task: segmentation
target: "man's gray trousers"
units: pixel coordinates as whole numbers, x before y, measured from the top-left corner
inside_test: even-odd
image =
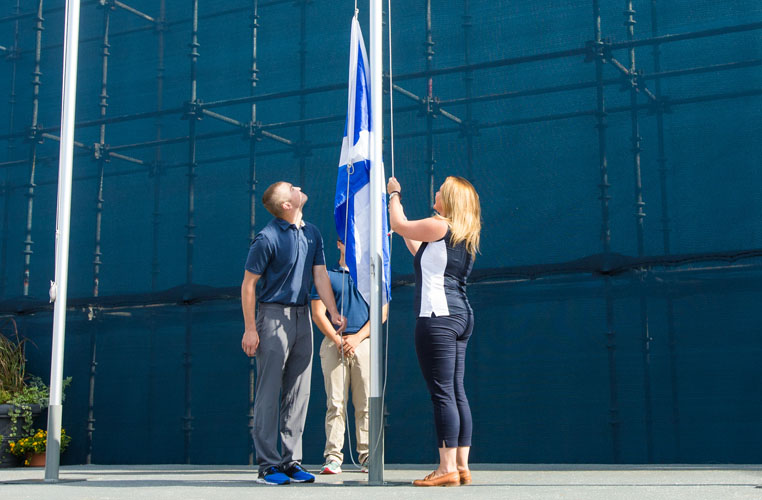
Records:
[[[287,306],[276,304],[260,303],[256,323],[260,341],[256,354],[257,376],[252,435],[254,442],[260,472],[271,466],[286,468],[302,461],[302,438],[310,394],[311,374],[311,365],[313,350],[312,325],[308,306]],[[279,430],[281,441],[281,453],[278,452],[277,443]]]

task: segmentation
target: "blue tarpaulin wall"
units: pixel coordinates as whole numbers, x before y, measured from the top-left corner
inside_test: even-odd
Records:
[[[633,1],[636,40],[683,33],[687,36],[636,45],[638,128],[643,209],[640,253],[629,82],[615,64],[630,67],[623,2],[601,2],[605,117],[597,103],[593,1],[469,2],[432,4],[430,68],[438,70],[479,62],[473,71],[442,71],[432,77],[433,113],[427,115],[426,2],[391,2],[394,83],[419,97],[415,100],[395,91],[395,164],[408,217],[428,216],[431,166],[435,187],[448,175],[468,176],[481,195],[484,223],[481,251],[469,291],[477,321],[467,357],[466,384],[474,416],[473,462],[574,463],[759,463],[762,458],[762,395],[759,385],[762,257],[762,140],[762,5],[752,0]],[[329,261],[335,260],[332,204],[345,110],[349,31],[353,2],[200,1],[196,76],[198,105],[239,122],[240,127],[206,115],[196,122],[196,164],[192,193],[193,221],[189,222],[189,122],[198,108],[191,106],[191,2],[166,1],[165,23],[157,23],[110,3],[106,105],[102,106],[104,8],[94,1],[83,1],[75,152],[69,294],[73,304],[67,327],[65,375],[74,377],[64,405],[63,424],[74,440],[62,463],[86,461],[92,341],[97,345],[91,459],[95,463],[248,463],[251,448],[248,428],[250,364],[239,348],[243,325],[237,292],[251,235],[270,220],[259,199],[268,184],[285,178],[310,195],[305,217],[322,229]],[[23,0],[0,13],[0,102],[0,215],[0,313],[15,318],[21,333],[31,339],[28,371],[48,378],[52,316],[45,299],[53,270],[63,12],[63,1],[44,2],[39,86],[30,85],[35,67],[36,0]],[[394,282],[388,349],[386,461],[402,463],[436,461],[433,416],[413,348],[412,258],[396,238],[392,254]],[[322,461],[325,398],[317,354],[304,445],[306,464]],[[252,103],[229,99],[317,88],[257,100],[254,132],[266,133],[251,140]],[[133,0],[128,5],[159,20],[160,1]],[[257,4],[256,85],[252,90],[252,5]],[[110,120],[99,154],[101,109]],[[360,21],[368,39],[367,5],[360,1]],[[99,259],[97,299],[94,295],[94,259]],[[601,181],[601,151],[606,156],[607,180]],[[468,125],[464,126],[436,111],[440,107]],[[250,214],[252,169],[256,210]],[[37,117],[33,116],[35,87],[39,92]],[[529,57],[569,51],[566,57]],[[605,122],[603,142],[596,126]],[[610,234],[608,253],[602,235]]]

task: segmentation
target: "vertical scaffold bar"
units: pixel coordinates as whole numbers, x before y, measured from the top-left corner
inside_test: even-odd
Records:
[[[300,92],[306,88],[306,45],[307,5],[310,0],[299,0],[298,5],[300,9],[300,22],[299,59],[299,75],[300,81],[299,86]],[[299,180],[300,186],[304,186],[306,179],[306,158],[308,151],[306,141],[306,128],[303,124],[299,126],[299,145],[296,152],[299,162]],[[306,96],[304,92],[301,92],[299,98],[299,119],[302,120],[306,118]]]
[[[635,209],[637,244],[637,256],[644,256],[644,217],[645,219],[642,183],[641,164],[642,138],[639,133],[639,120],[637,104],[638,86],[635,47],[631,46],[628,51],[629,61],[630,94],[631,116],[631,128],[632,132],[631,139],[632,146],[635,198]],[[625,0],[625,24],[628,40],[634,40],[635,11],[632,4],[632,0]]]
[[[38,0],[38,6],[35,18],[35,52],[33,76],[32,83],[33,87],[32,98],[32,120],[29,133],[30,145],[30,159],[29,182],[27,186],[27,209],[26,232],[24,243],[24,252],[23,296],[29,296],[31,258],[33,252],[32,248],[33,244],[32,237],[33,211],[35,192],[35,177],[37,162],[37,147],[41,139],[41,131],[38,123],[39,109],[39,97],[41,81],[40,60],[41,62],[43,20],[43,0]]]
[[[193,282],[193,260],[195,233],[194,212],[195,182],[197,161],[196,142],[196,127],[199,116],[197,93],[197,61],[199,57],[198,26],[198,0],[192,0],[192,30],[190,48],[190,57],[191,61],[190,72],[190,93],[189,108],[187,116],[189,126],[188,143],[188,196],[186,263],[186,285],[190,288]],[[185,374],[185,414],[183,418],[184,442],[184,459],[186,463],[190,463],[190,447],[192,428],[191,386],[192,352],[192,310],[190,306],[186,306],[186,327],[184,360]]]
[[[657,131],[657,158],[660,184],[662,212],[661,217],[664,255],[669,255],[671,251],[670,232],[671,234],[670,222],[667,177],[667,161],[665,152],[664,129],[664,109],[661,82],[661,78],[657,77],[655,81],[655,95],[657,99],[656,113]],[[681,463],[680,418],[677,367],[677,346],[674,307],[674,299],[669,293],[666,300],[667,312],[667,322],[670,363],[670,372],[672,399],[672,410],[674,449],[673,463]],[[652,37],[659,37],[657,0],[651,0],[651,21]],[[654,73],[661,74],[660,49],[660,44],[653,44],[653,57]]]
[[[102,123],[99,129],[99,142],[96,148],[96,160],[98,164],[98,184],[96,196],[96,213],[93,270],[93,297],[99,297],[101,254],[101,230],[103,210],[103,191],[105,164],[108,158],[105,150],[106,124]],[[92,464],[93,438],[95,427],[94,402],[97,365],[97,346],[98,322],[97,317],[90,331],[90,362],[87,430],[87,451],[85,463]],[[101,0],[99,5],[103,10],[102,64],[102,72],[101,91],[99,97],[100,118],[105,118],[108,105],[108,96],[107,92],[109,47],[110,13],[113,8],[109,0]]]
[[[162,149],[160,144],[154,148],[154,163],[152,172],[154,193],[152,218],[153,222],[152,262],[151,271],[151,290],[156,292],[160,270],[159,258],[160,204],[162,161]],[[163,116],[160,112],[163,108],[163,94],[165,67],[164,59],[165,55],[164,36],[166,29],[166,0],[161,0],[159,18],[156,24],[156,30],[158,38],[157,45],[157,56],[156,85],[157,99],[156,103],[157,115],[155,119],[155,139],[158,143],[162,138],[163,128]]]
[[[597,112],[596,112],[599,152],[599,157],[601,216],[601,237],[604,255],[610,254],[611,232],[609,214],[609,203],[610,199],[609,190],[606,148],[606,130],[607,126],[605,100],[605,88],[603,80],[603,66],[606,61],[605,49],[602,38],[600,6],[599,0],[593,0],[594,43],[595,59]],[[616,370],[614,316],[611,278],[607,275],[604,280],[606,327],[606,344],[608,355],[610,390],[609,424],[611,428],[613,461],[617,464],[620,460],[620,448],[618,406],[618,394]]]
[[[426,99],[426,162],[428,169],[429,197],[429,210],[434,204],[434,198],[435,194],[434,183],[435,163],[436,163],[433,145],[433,129],[434,109],[433,86],[433,77],[429,76],[427,80]],[[431,0],[425,0],[425,7],[426,13],[425,20],[426,33],[426,39],[424,43],[425,66],[428,73],[431,70],[434,52],[433,48],[434,44],[432,34]]]
[[[473,139],[475,130],[473,120],[471,97],[472,97],[473,77],[473,70],[467,69],[464,73],[464,81],[466,98],[470,100],[466,104],[466,115],[464,133],[466,139],[467,151],[467,173],[469,180],[473,181]],[[464,65],[470,66],[470,41],[473,25],[469,7],[469,0],[464,0],[463,28],[464,32]]]
[[[256,194],[257,176],[256,178],[257,166],[256,145],[258,141],[257,124],[257,105],[254,101],[251,106],[251,118],[249,132],[249,207],[250,211],[249,218],[249,242],[253,241],[256,234],[256,209],[257,205]],[[254,358],[249,358],[249,365],[248,382],[249,386],[248,401],[248,425],[250,432],[250,437],[248,463],[253,466],[255,462],[255,451],[253,438],[254,420],[255,387],[256,377],[256,366]],[[257,54],[257,38],[259,25],[258,0],[253,0],[251,19],[252,51],[250,85],[250,95],[254,96],[258,81]]]
[[[630,80],[631,129],[633,133],[631,137],[633,160],[637,253],[640,258],[644,255],[644,222],[645,216],[642,183],[641,161],[642,139],[639,133],[639,120],[637,102],[638,90],[638,71],[636,65],[636,58],[635,47],[631,46],[628,51],[629,61],[628,75]],[[644,282],[646,270],[641,270],[637,273],[638,279],[638,289],[640,308],[640,318],[642,349],[644,401],[646,441],[646,455],[648,463],[653,463],[653,431],[650,362],[650,345],[651,341],[649,327],[648,302]],[[631,0],[625,0],[625,7],[624,11],[626,32],[629,41],[634,41],[635,11]]]
[[[9,226],[10,192],[11,193],[7,179],[2,182],[0,186],[0,191],[2,194],[4,202],[2,230],[3,232],[2,240],[0,243],[0,297],[4,297],[5,293],[6,285],[7,255],[7,249]],[[6,171],[6,177],[8,174]]]
[[[11,81],[10,88],[8,121],[9,125],[8,132],[13,134],[15,123],[15,116],[17,69],[19,56],[19,18],[14,21],[14,41],[13,46],[6,58],[11,61]],[[15,137],[8,138],[8,160],[12,159],[15,151]],[[20,11],[20,0],[16,0],[15,11],[15,15],[19,17]],[[2,295],[4,288],[4,284],[0,286],[0,295]]]
[[[108,159],[105,142],[106,136],[106,124],[102,123],[99,128],[99,141],[95,156],[98,163],[98,184],[96,198],[96,215],[93,272],[93,296],[98,298],[99,292],[101,257],[101,228],[103,209],[103,185],[105,164]],[[101,5],[103,12],[102,69],[101,91],[99,97],[100,118],[105,118],[108,106],[108,95],[107,90],[108,78],[109,42],[110,14],[113,7],[109,0],[101,0]]]
[[[158,288],[158,280],[160,271],[159,256],[161,182],[162,172],[162,148],[159,143],[154,149],[154,159],[150,174],[153,180],[152,245],[151,289],[154,293]],[[155,140],[159,142],[162,138],[163,116],[160,112],[163,108],[163,96],[165,65],[164,61],[165,55],[164,34],[167,28],[166,21],[166,0],[160,0],[159,11],[159,17],[156,23],[157,43],[156,100],[157,115],[155,119]],[[155,393],[154,375],[156,370],[156,350],[157,318],[153,309],[150,316],[149,341],[149,365],[147,399],[149,405],[154,403]],[[153,434],[154,422],[154,412],[147,412],[148,453],[153,453],[154,440],[150,438]]]
[[[8,178],[11,174],[7,171],[4,173],[5,179],[0,187],[0,193],[2,194],[4,202],[2,232],[2,241],[0,241],[0,297],[4,297],[6,289],[7,277],[6,279],[7,261],[7,248],[9,228],[9,216],[8,212],[10,207],[9,199],[10,193]],[[7,57],[11,60],[11,77],[9,101],[8,132],[13,134],[15,123],[15,114],[17,71],[19,55],[19,19],[17,18],[14,23],[14,40],[13,47]],[[12,137],[8,139],[7,149],[8,153],[8,160],[14,159],[15,147],[15,138]],[[16,0],[14,15],[19,17],[20,13],[20,0]]]
[[[15,114],[16,94],[17,74],[19,54],[19,30],[20,0],[16,0],[14,14],[17,18],[14,22],[14,40],[12,49],[9,52],[7,59],[11,61],[11,78],[9,98],[8,127],[9,134],[13,134],[15,123]],[[3,197],[4,202],[2,232],[2,239],[0,242],[0,297],[4,297],[6,292],[7,280],[6,274],[7,266],[7,250],[9,227],[9,217],[8,213],[10,206],[9,200],[11,191],[8,186],[9,186],[8,178],[10,174],[7,170],[4,174],[5,178],[0,186],[0,193]],[[7,144],[8,160],[14,159],[16,147],[16,142],[14,137],[10,137]]]

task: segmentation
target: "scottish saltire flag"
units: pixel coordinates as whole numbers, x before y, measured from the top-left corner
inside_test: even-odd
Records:
[[[370,149],[372,136],[371,123],[372,114],[369,78],[369,64],[359,22],[354,17],[352,21],[349,66],[348,109],[338,171],[334,213],[337,232],[344,242],[346,263],[361,295],[370,304],[370,178],[371,160]],[[386,195],[383,184],[375,195],[382,199],[383,260],[384,270],[382,277],[384,294],[383,304],[390,300],[390,270]],[[383,168],[382,164],[374,167]]]

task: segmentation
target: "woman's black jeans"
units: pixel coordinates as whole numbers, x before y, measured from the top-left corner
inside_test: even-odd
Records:
[[[417,317],[415,336],[415,345],[420,367],[430,393],[434,409],[434,416],[437,434],[437,447],[449,448],[471,446],[472,430],[472,419],[469,405],[464,388],[465,355],[467,344],[473,330],[473,314],[468,314],[434,317]]]

